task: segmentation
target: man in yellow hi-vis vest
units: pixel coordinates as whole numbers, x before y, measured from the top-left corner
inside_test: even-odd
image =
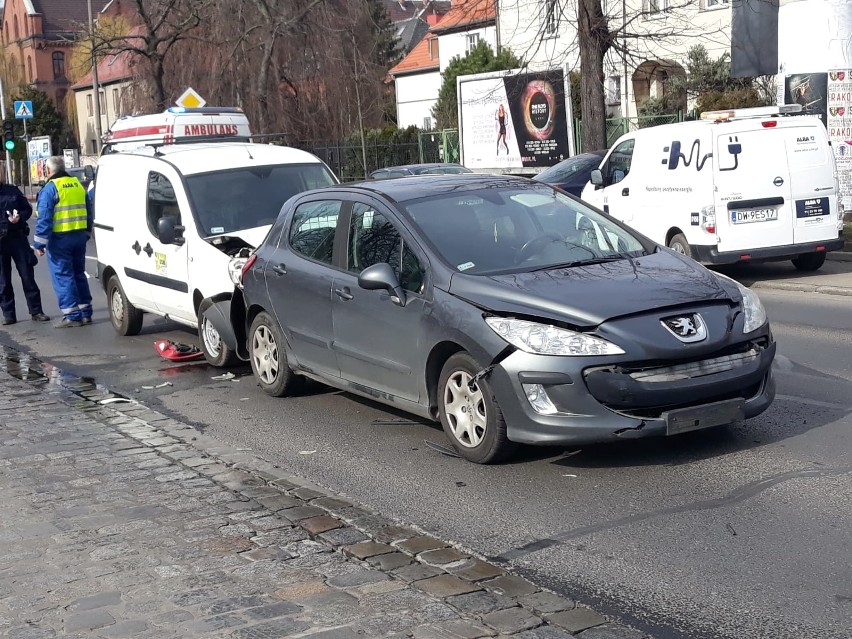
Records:
[[[46,250],[54,288],[64,318],[54,325],[58,328],[83,326],[92,322],[92,298],[85,269],[86,245],[93,229],[93,212],[90,200],[78,179],[67,174],[63,157],[51,157],[47,161],[48,182],[40,192],[37,201],[38,219],[32,244],[39,255],[43,256]]]

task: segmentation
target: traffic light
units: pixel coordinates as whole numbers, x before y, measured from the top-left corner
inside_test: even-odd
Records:
[[[3,124],[3,137],[5,150],[14,151],[16,144],[16,137],[14,128],[15,124],[13,120],[6,120]]]

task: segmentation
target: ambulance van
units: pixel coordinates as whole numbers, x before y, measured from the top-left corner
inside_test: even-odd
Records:
[[[230,269],[262,241],[286,200],[303,191],[336,184],[338,179],[319,158],[298,149],[242,141],[248,127],[231,136],[228,122],[217,121],[188,125],[198,114],[172,113],[159,119],[148,115],[143,130],[121,138],[123,144],[100,158],[95,188],[94,236],[97,250],[99,278],[106,292],[108,313],[115,330],[122,335],[139,334],[145,313],[164,317],[197,330],[205,357],[213,366],[226,366],[237,362],[233,352],[223,343],[210,318],[217,302],[229,300],[235,287]],[[183,134],[187,126],[208,126],[207,133]],[[175,137],[166,139],[166,131]]]
[[[755,261],[791,260],[797,269],[805,271],[820,269],[828,252],[842,248],[842,215],[839,209],[838,178],[833,153],[824,124],[816,118],[796,114],[802,109],[797,105],[702,113],[700,120],[642,129],[620,137],[582,191],[581,198],[654,240],[707,265]]]

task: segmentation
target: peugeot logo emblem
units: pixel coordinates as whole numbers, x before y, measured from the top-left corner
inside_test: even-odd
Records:
[[[706,326],[701,315],[697,313],[691,314],[664,318],[660,321],[664,327],[679,340],[685,343],[699,342],[707,338]]]
[[[773,184],[777,187],[783,186],[784,182],[784,181],[782,177],[778,176],[773,180]]]

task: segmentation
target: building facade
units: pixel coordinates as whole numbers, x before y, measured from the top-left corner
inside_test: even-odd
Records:
[[[105,133],[116,120],[131,113],[131,84],[133,76],[130,52],[125,51],[103,58],[98,65],[98,76],[101,123],[101,132]],[[81,156],[96,156],[98,151],[94,88],[91,72],[71,88],[73,92],[76,105],[77,121]]]
[[[65,111],[65,100],[71,84],[68,77],[72,50],[81,32],[85,29],[88,19],[88,9],[87,0],[5,0],[0,7],[2,14],[2,42],[5,53],[4,77],[9,85],[27,84],[46,93],[60,111]]]
[[[432,109],[436,102],[441,85],[443,72],[455,57],[463,57],[481,41],[486,41],[493,50],[497,49],[496,0],[454,0],[449,11],[443,15],[414,49],[388,73],[395,81],[397,109],[397,125],[402,128],[413,125],[427,130],[433,128]]]
[[[665,95],[667,81],[673,76],[684,75],[687,52],[693,45],[702,44],[712,59],[730,52],[731,8],[729,0],[601,0],[603,15],[617,43],[605,57],[604,70],[608,117],[635,117],[644,100]],[[578,69],[577,0],[498,0],[499,8],[498,20],[500,46],[507,47],[526,61],[530,69],[535,71],[553,68]]]

